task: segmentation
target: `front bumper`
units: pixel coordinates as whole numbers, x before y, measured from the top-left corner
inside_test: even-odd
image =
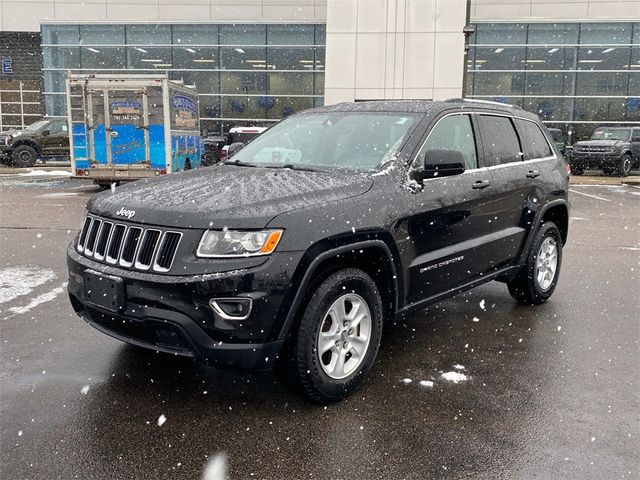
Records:
[[[571,155],[570,160],[570,165],[585,168],[617,167],[621,157],[619,153],[606,153],[584,152],[576,151],[574,150]]]
[[[81,256],[70,246],[67,259],[69,274],[68,290],[72,305],[77,314],[99,331],[125,342],[151,349],[195,358],[210,365],[258,369],[272,368],[284,341],[278,339],[286,313],[287,302],[282,300],[289,294],[290,275],[279,261],[268,262],[256,268],[209,275],[176,276],[149,274],[134,272],[105,265]],[[85,278],[86,269],[123,279],[124,300],[117,312],[100,307],[88,299]],[[215,298],[248,296],[253,299],[253,308],[245,321],[229,321],[218,316],[209,305],[209,300]]]
[[[0,158],[6,158],[10,157],[11,151],[10,146],[5,143],[4,139],[0,139]]]

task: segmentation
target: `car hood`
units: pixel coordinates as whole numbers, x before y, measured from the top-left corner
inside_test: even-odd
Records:
[[[588,146],[593,147],[614,147],[618,145],[626,142],[619,140],[589,140],[585,141],[581,141],[575,143],[574,147]]]
[[[158,179],[142,180],[97,195],[90,200],[87,206],[88,211],[97,215],[140,223],[182,228],[221,228],[225,227],[245,229],[264,228],[272,218],[283,213],[363,194],[371,188],[373,182],[369,175],[299,171],[288,169],[260,168],[219,165],[170,175]]]

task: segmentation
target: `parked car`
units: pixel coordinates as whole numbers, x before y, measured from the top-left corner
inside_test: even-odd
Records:
[[[210,166],[218,163],[221,159],[221,151],[226,145],[226,139],[221,136],[210,136],[202,139],[202,166]]]
[[[272,368],[318,403],[337,401],[357,390],[374,364],[385,323],[491,280],[504,282],[517,303],[541,304],[551,297],[557,284],[568,232],[568,168],[535,116],[519,108],[469,101],[397,101],[348,104],[311,109],[287,118],[251,142],[229,160],[208,168],[140,182],[92,197],[82,229],[68,249],[69,293],[74,310],[93,327],[117,339],[157,351],[197,358],[209,364],[263,369]]]
[[[223,160],[230,156],[229,153],[229,147],[234,144],[246,144],[248,143],[262,133],[267,130],[267,127],[235,127],[230,129],[226,137],[227,139],[227,145],[221,150],[221,159]]]
[[[69,157],[69,137],[67,121],[63,119],[53,119],[43,118],[21,130],[11,130],[0,133],[0,160],[5,164],[20,167],[32,167],[39,158],[54,157]]]
[[[628,176],[632,169],[640,167],[640,125],[631,127],[598,127],[594,132],[590,140],[578,142],[574,144],[570,162],[572,174],[582,175],[586,169],[600,169],[606,174],[616,174],[622,177]]]

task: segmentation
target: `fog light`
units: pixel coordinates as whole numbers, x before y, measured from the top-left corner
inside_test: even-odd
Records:
[[[239,321],[246,320],[249,316],[252,310],[252,304],[253,302],[251,298],[234,297],[230,298],[219,298],[211,299],[209,303],[215,314],[225,320],[230,320]]]

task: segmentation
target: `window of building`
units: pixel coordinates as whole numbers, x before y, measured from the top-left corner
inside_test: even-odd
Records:
[[[267,126],[291,114],[313,106],[322,106],[324,92],[325,26],[309,24],[271,24],[267,25],[245,24],[208,25],[172,24],[76,25],[42,25],[44,61],[45,108],[48,115],[66,115],[65,92],[65,73],[92,73],[135,74],[166,73],[171,79],[182,80],[189,85],[195,85],[200,96],[201,125],[210,133],[220,133],[232,126]]]
[[[471,97],[502,102],[520,106],[541,116],[544,121],[568,134],[569,143],[588,138],[600,122],[620,123],[640,121],[640,101],[637,96],[640,88],[640,22],[534,23],[530,24],[486,23],[477,24],[468,59],[467,95]]]

